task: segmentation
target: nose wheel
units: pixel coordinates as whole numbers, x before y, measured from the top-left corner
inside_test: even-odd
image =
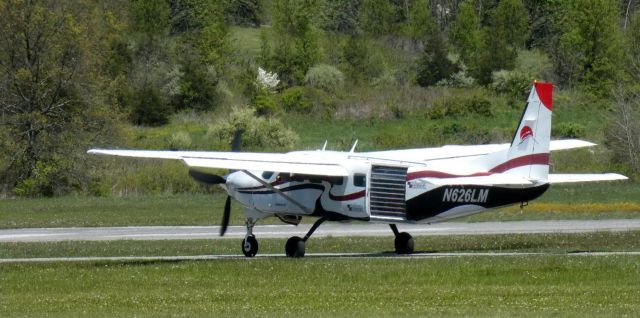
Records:
[[[390,224],[390,228],[391,228],[395,236],[394,247],[395,245],[395,250],[397,254],[412,254],[414,251],[414,241],[412,237],[409,233],[405,232],[399,232],[395,224]]]
[[[242,248],[243,254],[247,257],[253,257],[257,254],[258,248],[258,242],[254,235],[251,235],[242,240]]]
[[[247,233],[245,237],[242,242],[242,250],[243,254],[247,257],[253,257],[257,254],[258,250],[258,242],[254,235],[252,234],[252,230],[255,224],[255,222],[252,218],[248,218],[245,223],[247,228]]]

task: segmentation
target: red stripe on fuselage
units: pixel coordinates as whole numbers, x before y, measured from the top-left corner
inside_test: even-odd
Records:
[[[332,194],[329,191],[329,198],[334,201],[348,201],[358,199],[364,197],[366,193],[366,189],[361,191],[350,194],[342,196],[336,196]]]
[[[489,170],[489,172],[496,173],[502,173],[512,169],[524,166],[531,165],[549,165],[549,153],[539,153],[515,158],[510,160],[495,167]]]
[[[493,168],[486,172],[480,172],[464,175],[459,175],[436,171],[417,171],[408,174],[406,180],[409,181],[420,178],[450,178],[467,177],[488,176],[497,173],[502,173],[515,168],[530,165],[549,165],[549,153],[541,153],[537,154],[528,155],[512,159]]]

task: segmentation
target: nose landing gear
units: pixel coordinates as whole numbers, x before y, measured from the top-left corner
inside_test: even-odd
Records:
[[[245,237],[242,242],[242,248],[243,254],[247,257],[253,257],[257,254],[258,250],[258,243],[256,237],[252,233],[253,228],[255,224],[255,222],[252,218],[248,218],[246,221],[247,233]]]

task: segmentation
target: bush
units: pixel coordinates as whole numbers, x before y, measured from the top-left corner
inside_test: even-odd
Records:
[[[237,131],[243,131],[241,148],[258,149],[270,148],[285,149],[291,149],[298,142],[298,136],[291,130],[284,127],[281,122],[273,118],[257,117],[255,110],[248,108],[237,108],[232,111],[228,117],[220,120],[217,124],[210,126],[207,132],[207,136],[219,139],[221,141],[230,145]]]
[[[476,114],[482,116],[489,117],[493,115],[492,105],[490,100],[485,95],[480,93],[475,95],[449,98],[435,103],[427,113],[427,116],[432,119],[438,119],[446,117],[458,117]]]
[[[168,138],[167,142],[169,149],[174,150],[183,150],[191,148],[192,144],[192,140],[190,135],[186,132],[184,132],[180,131],[173,134]]]
[[[294,86],[282,92],[281,101],[282,99],[282,105],[285,111],[290,111],[303,112],[308,111],[311,106],[311,102],[306,95],[304,87]]]
[[[170,115],[173,111],[158,88],[149,83],[146,83],[134,93],[132,98],[133,106],[131,117],[132,121],[137,125],[158,126],[166,124]]]
[[[315,66],[314,66],[308,70],[305,76],[304,81],[306,85],[327,91],[327,92],[334,93],[340,88],[344,85],[344,76],[342,72],[333,66],[324,64],[320,64]]]
[[[557,126],[552,129],[553,135],[558,137],[569,138],[579,138],[584,136],[586,129],[584,125],[572,122],[564,122],[566,123],[561,123]]]
[[[498,93],[507,95],[514,99],[521,100],[526,98],[529,92],[534,79],[532,74],[522,71],[510,71],[503,70],[492,73],[492,81],[491,88],[495,90]]]

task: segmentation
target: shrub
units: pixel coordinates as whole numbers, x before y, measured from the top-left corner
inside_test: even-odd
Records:
[[[558,124],[558,126],[554,127],[552,131],[554,135],[558,137],[569,138],[579,138],[584,136],[586,129],[582,124],[571,122],[566,122]]]
[[[182,150],[189,149],[192,145],[192,140],[190,135],[186,132],[181,131],[179,132],[174,133],[168,138],[167,142],[169,149],[174,150]]]
[[[482,116],[488,117],[493,115],[492,105],[490,100],[483,94],[480,93],[469,96],[455,97],[436,102],[427,113],[427,116],[432,119],[437,119],[445,117],[460,117],[474,114]]]
[[[533,81],[533,75],[527,72],[521,71],[512,71],[500,70],[502,71],[493,72],[491,88],[497,92],[503,94],[505,94],[514,99],[521,100],[527,97]]]
[[[308,111],[311,106],[311,102],[306,95],[303,87],[295,86],[282,92],[281,101],[282,99],[282,105],[285,111],[294,111],[301,112]]]
[[[344,76],[342,72],[333,66],[324,64],[320,64],[315,66],[314,66],[308,70],[305,76],[304,81],[306,85],[327,91],[327,92],[334,93],[340,88],[344,85]]]
[[[138,125],[157,126],[163,125],[167,123],[172,110],[168,103],[165,101],[164,97],[158,88],[149,83],[146,83],[134,93],[132,100],[133,102],[133,108],[131,116],[133,122]]]

